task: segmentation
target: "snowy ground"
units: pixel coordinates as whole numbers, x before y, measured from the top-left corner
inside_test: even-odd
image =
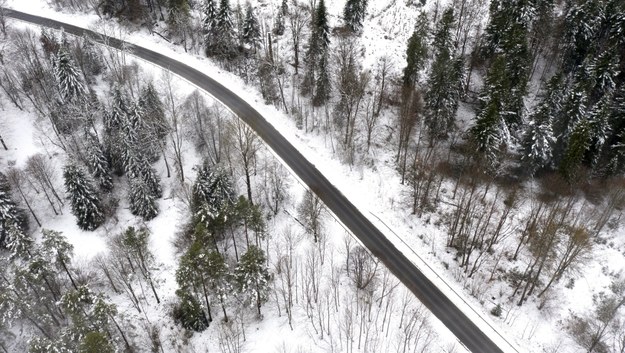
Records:
[[[624,247],[621,227],[606,236],[612,240],[612,245],[596,246],[594,257],[577,280],[573,289],[567,289],[562,285],[557,286],[559,297],[549,310],[538,311],[532,302],[520,308],[496,294],[501,291],[498,286],[507,285],[497,283],[481,288],[479,299],[468,295],[473,284],[453,274],[458,271],[452,255],[446,252],[444,231],[435,226],[435,218],[428,224],[402,211],[401,197],[402,191],[394,166],[392,153],[384,148],[375,149],[377,162],[374,168],[360,166],[352,168],[341,164],[326,136],[315,133],[305,134],[296,128],[292,120],[273,108],[262,104],[262,100],[255,89],[247,87],[237,78],[223,71],[203,58],[186,54],[180,49],[144,32],[123,35],[123,39],[158,51],[190,65],[210,75],[239,95],[245,98],[275,126],[355,204],[405,253],[458,304],[471,316],[485,318],[482,324],[487,332],[493,327],[524,350],[535,352],[548,351],[557,347],[562,352],[575,352],[580,350],[564,332],[562,326],[570,311],[582,313],[591,309],[591,294],[606,289],[609,279],[602,269],[608,261],[610,269],[615,272],[625,269]],[[377,52],[384,52],[395,58],[397,67],[402,66],[403,46],[414,20],[414,12],[401,11],[402,6],[394,3],[374,2],[369,21],[382,24],[364,33],[367,62],[373,62]],[[16,9],[89,27],[97,20],[96,16],[59,14],[36,0],[8,2]],[[160,205],[166,217],[159,217],[150,223],[151,229],[158,229],[159,234],[172,235],[176,225],[175,218],[180,207],[175,201],[163,200]],[[103,238],[97,236],[84,243],[82,235],[80,241],[73,239],[74,244],[89,244],[76,251],[87,257],[102,249]],[[9,159],[14,159],[18,165],[37,148],[37,141],[32,141],[17,149]],[[67,215],[48,226],[54,229],[65,229],[68,236],[73,233],[71,217]],[[501,319],[494,319],[488,313],[497,302],[505,308]],[[5,115],[12,119],[8,125],[17,127],[25,121],[17,112]],[[343,5],[342,0],[330,4],[330,13],[339,14]],[[263,322],[259,332],[271,327],[285,326],[268,320]],[[166,247],[169,241],[168,236],[158,237],[156,248]],[[171,263],[174,254],[162,253],[162,263]],[[268,336],[261,334],[249,337],[250,342],[266,340]],[[271,335],[276,341],[270,351],[277,351],[281,335]],[[287,336],[297,340],[301,337],[296,334]],[[29,126],[25,126],[19,131],[28,131]],[[393,28],[383,28],[394,22]],[[5,103],[5,109],[11,111],[9,105]],[[498,334],[490,334],[495,340]],[[451,269],[444,269],[447,263]],[[388,6],[390,10],[381,12]],[[175,284],[170,278],[167,282]],[[381,40],[385,36],[391,39]]]

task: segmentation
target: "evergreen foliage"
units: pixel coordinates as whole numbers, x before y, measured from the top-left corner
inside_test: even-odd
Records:
[[[77,225],[84,230],[94,230],[100,226],[104,221],[104,217],[100,203],[100,198],[85,172],[77,166],[70,164],[64,168],[64,174],[66,192],[71,203],[72,212],[77,219]]]
[[[0,172],[0,249],[5,248],[12,248],[17,250],[16,246],[21,238],[25,236],[23,232],[19,215],[18,209],[14,201],[12,200],[10,187],[5,175]]]
[[[101,190],[105,191],[109,191],[113,188],[112,173],[108,158],[103,148],[100,144],[96,135],[87,131],[87,138],[86,159],[87,165],[93,177],[97,182]]]
[[[462,59],[453,57],[453,49],[452,32],[454,25],[454,19],[453,10],[450,8],[443,13],[442,17],[437,26],[433,44],[436,54],[428,82],[428,90],[425,97],[425,106],[426,110],[425,119],[425,123],[428,128],[429,132],[431,138],[445,138],[454,127],[456,113],[461,92],[461,82],[463,75],[463,69],[464,63]]]
[[[302,84],[302,93],[305,94],[313,93],[314,105],[318,106],[325,103],[329,97],[330,90],[328,69],[327,65],[328,53],[328,48],[330,41],[329,26],[327,20],[327,12],[324,0],[320,0],[314,14],[313,21],[311,21],[312,27],[308,50],[305,55],[306,69]],[[317,90],[322,90],[318,94]]]
[[[282,2],[278,9],[276,17],[274,24],[273,33],[280,36],[284,34],[285,30],[285,17],[288,16],[288,4],[287,0],[282,0]]]
[[[315,90],[312,102],[314,106],[321,106],[329,100],[331,92],[331,87],[328,69],[327,65],[328,55],[326,54],[319,59],[317,78],[316,81]]]
[[[111,343],[107,336],[103,332],[97,331],[91,331],[86,333],[80,344],[78,348],[78,353],[115,353],[116,351],[114,347]]]
[[[175,291],[180,301],[174,309],[174,320],[186,329],[200,332],[208,328],[209,322],[197,299],[189,293],[181,289]]]
[[[212,169],[206,161],[198,170],[197,177],[193,187],[192,202],[192,210],[197,221],[203,223],[207,229],[213,229],[213,227],[219,227],[230,221],[230,217],[233,211],[232,207],[235,202],[235,195],[232,183],[230,178],[220,166],[213,166]]]
[[[428,52],[427,44],[428,24],[427,15],[423,11],[418,19],[413,32],[408,41],[406,52],[406,56],[407,64],[403,71],[403,82],[405,86],[414,87],[417,83],[419,79],[419,72],[424,68]]]
[[[202,23],[205,34],[213,33],[216,26],[218,13],[213,0],[204,0],[202,8]]]
[[[581,120],[574,128],[570,136],[570,140],[563,158],[559,166],[560,173],[569,181],[577,180],[579,168],[584,158],[585,153],[591,145],[589,144],[590,138],[590,128],[588,120]]]
[[[234,274],[236,284],[239,292],[246,296],[247,301],[251,302],[255,301],[259,317],[261,314],[260,308],[263,302],[267,300],[268,296],[268,285],[271,277],[267,268],[265,255],[263,250],[256,246],[250,245],[246,252],[242,255]]]
[[[500,161],[500,154],[502,151],[502,145],[507,145],[509,138],[509,133],[504,119],[505,111],[505,101],[509,88],[509,84],[505,69],[505,56],[499,56],[495,61],[488,72],[483,92],[481,97],[481,103],[482,107],[475,119],[475,124],[470,130],[470,134],[478,149],[485,157],[490,167],[496,166]]]
[[[536,171],[551,167],[553,160],[553,151],[556,140],[553,129],[553,125],[556,113],[561,107],[561,88],[561,75],[556,75],[550,81],[542,97],[539,106],[530,117],[522,142],[523,152],[521,159],[524,165],[527,167],[530,174],[534,174]]]
[[[82,98],[85,93],[85,89],[81,81],[79,72],[75,64],[68,51],[64,48],[60,48],[53,60],[53,69],[54,75],[57,81],[59,92],[64,102],[68,102],[73,100]]]
[[[246,7],[246,11],[245,18],[243,25],[243,31],[242,36],[243,42],[250,45],[255,49],[260,41],[260,27],[257,19],[251,4],[248,2]]]
[[[220,0],[219,10],[216,18],[215,35],[210,38],[209,42],[212,51],[208,51],[209,46],[207,46],[207,56],[217,55],[225,59],[231,58],[235,50],[234,46],[235,32],[232,17],[232,12],[229,0]]]
[[[344,8],[343,15],[344,20],[347,26],[351,31],[355,32],[359,32],[362,28],[366,13],[367,6],[368,0],[347,0]]]
[[[142,217],[146,221],[150,220],[157,216],[159,212],[156,195],[150,187],[146,180],[140,177],[129,178],[130,192],[130,210],[132,214]]]
[[[141,95],[138,102],[139,108],[142,113],[142,118],[144,125],[146,139],[152,141],[152,149],[158,149],[155,145],[165,137],[169,130],[169,125],[166,118],[163,104],[158,94],[151,81],[141,90]]]

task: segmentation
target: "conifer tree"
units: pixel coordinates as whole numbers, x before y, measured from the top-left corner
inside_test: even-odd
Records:
[[[82,98],[85,92],[85,89],[80,79],[80,75],[76,66],[68,51],[64,48],[60,48],[53,60],[53,65],[54,75],[57,81],[59,92],[64,102],[68,102],[73,100]]]
[[[313,20],[311,22],[312,27],[308,50],[305,55],[306,69],[302,84],[302,94],[313,93],[313,98],[316,94],[315,91],[321,82],[322,85],[330,81],[326,79],[328,78],[327,66],[327,50],[330,42],[329,35],[329,26],[327,20],[327,13],[324,0],[320,0],[314,14]],[[325,102],[326,92],[322,92],[322,94],[318,96],[317,103],[322,104]],[[325,85],[320,88],[326,89],[329,94],[329,85]],[[326,76],[319,81],[318,76]],[[324,72],[320,72],[322,64]]]
[[[232,183],[229,177],[223,169],[217,166],[210,167],[206,161],[198,170],[198,174],[193,187],[192,204],[192,210],[198,222],[202,222],[208,229],[212,229],[211,226],[217,226],[229,221],[229,217],[233,210],[232,207],[235,201],[235,195]]]
[[[62,271],[65,272],[70,280],[72,285],[75,289],[79,289],[70,271],[71,259],[73,255],[73,245],[68,242],[61,232],[44,229],[42,232],[42,253],[43,255],[49,263],[54,264],[58,271]]]
[[[406,56],[407,64],[403,71],[403,84],[408,87],[414,87],[419,79],[419,73],[424,67],[426,60],[428,51],[427,46],[427,38],[428,28],[427,15],[422,11],[418,19],[413,32],[408,41],[406,52]]]
[[[604,149],[606,162],[605,173],[608,175],[614,175],[621,173],[625,170],[625,84],[621,84],[620,88],[614,92],[613,106],[613,110],[610,116],[610,128],[611,132],[606,140]]]
[[[562,69],[565,74],[574,73],[579,69],[590,54],[597,51],[595,46],[599,44],[596,36],[606,15],[601,5],[601,1],[595,0],[579,1],[572,2],[565,16],[563,26],[563,34],[560,45],[563,49],[561,53],[562,57]]]
[[[217,38],[214,45],[215,52],[209,54],[210,56],[214,54],[227,57],[234,50],[233,48],[235,36],[232,18],[232,12],[229,0],[220,0],[220,5],[216,20],[216,30]]]
[[[170,13],[173,12],[184,14],[188,16],[189,15],[190,7],[188,1],[189,0],[168,0],[168,6]]]
[[[278,9],[276,17],[274,24],[273,33],[277,35],[283,35],[285,31],[285,22],[284,18],[288,15],[288,4],[287,0],[282,0],[282,2],[280,6],[278,6]]]
[[[317,78],[315,86],[315,93],[312,102],[314,106],[321,106],[329,100],[331,91],[331,87],[328,70],[327,63],[328,58],[327,53],[320,58],[317,71],[318,71]]]
[[[431,138],[445,138],[452,129],[454,125],[456,113],[461,92],[461,83],[464,63],[461,58],[454,58],[453,54],[452,31],[454,23],[454,17],[452,8],[448,8],[443,14],[438,24],[434,39],[434,46],[436,54],[428,82],[429,88],[425,97],[425,106],[426,110],[425,121],[427,127]]]
[[[206,34],[210,33],[214,33],[213,31],[216,25],[217,21],[217,10],[215,4],[213,0],[204,0],[204,3],[202,7],[202,15],[203,13],[202,22],[203,28]]]
[[[64,169],[65,188],[71,203],[72,212],[77,219],[77,225],[84,230],[94,230],[100,226],[104,221],[104,217],[100,202],[99,196],[96,191],[91,182],[87,177],[85,172],[75,165],[69,164]]]
[[[246,7],[246,11],[245,18],[243,25],[243,32],[242,36],[244,43],[248,44],[255,50],[260,40],[260,27],[257,19],[251,4],[248,2]]]
[[[115,353],[116,351],[115,347],[111,343],[106,334],[100,331],[90,331],[82,338],[78,348],[78,353]]]
[[[4,174],[0,173],[0,248],[7,248],[9,244],[15,241],[17,237],[21,237],[22,233],[18,211],[17,207],[11,196],[10,186]]]
[[[198,332],[204,331],[209,326],[209,322],[204,313],[199,302],[194,296],[182,289],[177,289],[176,294],[180,300],[174,310],[174,317],[177,323],[180,323],[184,328]]]
[[[553,151],[556,140],[553,129],[553,123],[556,115],[561,108],[561,92],[562,88],[560,75],[555,75],[549,82],[538,106],[535,112],[530,116],[528,125],[525,132],[522,143],[523,151],[521,158],[523,165],[526,166],[530,174],[542,169],[549,168],[553,162]]]
[[[259,318],[261,315],[261,306],[263,302],[267,300],[268,283],[271,277],[267,268],[265,255],[263,250],[253,245],[252,244],[242,256],[235,271],[235,280],[237,284],[239,293],[244,294],[248,300],[255,300]]]
[[[150,220],[157,216],[159,212],[157,202],[157,197],[151,189],[146,181],[140,177],[132,177],[129,179],[130,193],[130,209],[132,214],[142,217],[146,221]]]
[[[554,159],[555,165],[559,165],[564,157],[565,152],[568,148],[571,136],[576,127],[582,120],[586,119],[586,115],[588,110],[588,98],[584,88],[580,83],[567,92],[562,102],[562,107],[557,114],[553,124],[554,134],[557,140],[554,149]]]
[[[143,88],[138,102],[147,133],[149,139],[154,140],[154,139],[161,140],[166,136],[169,130],[169,126],[165,116],[163,104],[152,82],[150,82],[145,86]]]
[[[589,122],[584,119],[577,123],[570,136],[568,145],[562,160],[559,166],[559,171],[565,179],[570,182],[574,181],[579,177],[578,172],[584,158],[586,152],[590,146],[590,129]]]
[[[208,322],[213,321],[211,306],[209,298],[210,294],[214,294],[218,299],[222,307],[225,319],[227,322],[227,314],[225,308],[225,300],[228,294],[232,289],[229,283],[227,267],[223,257],[216,251],[208,251],[202,240],[197,239],[181,259],[179,267],[176,273],[176,279],[180,288],[188,293],[194,293],[199,297],[198,300],[203,301],[208,313]]]
[[[499,56],[505,56],[505,75],[508,87],[503,93],[502,100],[503,108],[500,112],[508,130],[513,131],[522,123],[523,103],[523,97],[526,93],[529,74],[530,55],[527,42],[530,24],[535,14],[531,2],[523,0],[496,0],[491,2],[490,9],[490,20],[486,30],[484,45],[481,49],[482,55],[485,59],[492,59],[493,65]]]
[[[485,85],[482,94],[480,98],[482,107],[475,119],[475,124],[470,130],[470,134],[478,149],[485,157],[490,167],[496,166],[500,161],[499,159],[502,145],[508,145],[509,135],[504,119],[505,100],[509,85],[505,70],[505,56],[498,56],[488,72]]]
[[[11,253],[10,258],[15,259],[17,258],[26,260],[30,259],[32,252],[34,242],[31,237],[25,234],[19,226],[15,223],[11,223],[6,230],[7,238],[6,247]]]
[[[203,7],[202,11],[203,13],[202,24],[204,32],[204,38],[205,54],[210,57],[216,53],[217,47],[219,41],[218,20],[218,11],[213,0],[206,0]]]
[[[367,4],[368,0],[347,0],[344,8],[343,15],[346,24],[349,29],[354,32],[359,32],[362,28],[366,13]]]
[[[88,145],[87,143],[86,157],[89,170],[101,189],[104,191],[110,191],[113,187],[111,168],[106,154],[95,135],[90,132],[86,132]]]

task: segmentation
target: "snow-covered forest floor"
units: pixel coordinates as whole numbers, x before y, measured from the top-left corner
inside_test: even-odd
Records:
[[[478,272],[469,279],[459,265],[454,250],[446,246],[448,234],[445,222],[455,203],[451,196],[456,185],[451,179],[442,181],[440,202],[437,210],[418,217],[412,214],[408,187],[402,185],[395,164],[394,147],[390,141],[393,110],[384,111],[371,150],[349,165],[337,147],[336,136],[323,131],[323,112],[314,112],[317,116],[311,132],[304,132],[289,116],[264,103],[257,90],[198,55],[193,55],[144,31],[123,34],[122,38],[172,56],[209,74],[249,101],[375,223],[420,268],[433,277],[439,275],[447,284],[435,279],[446,292],[456,291],[473,308],[499,331],[526,351],[565,352],[583,351],[565,330],[572,315],[587,315],[593,312],[596,300],[625,269],[625,238],[622,224],[606,227],[594,241],[592,251],[576,271],[568,273],[542,298],[531,297],[523,306],[517,306],[509,276],[513,270],[523,271],[530,257],[525,248],[516,261],[509,260],[518,243],[518,229],[523,227],[522,221],[531,211],[532,195],[539,192],[540,185],[524,185],[519,200],[505,224],[504,236],[496,247],[498,256],[485,256]],[[349,351],[337,337],[322,339],[306,315],[308,309],[302,304],[294,315],[294,332],[289,329],[284,313],[279,317],[275,298],[269,298],[263,321],[253,321],[253,312],[242,312],[241,320],[254,323],[245,327],[246,340],[243,351]],[[392,58],[394,75],[398,74],[403,66],[405,45],[418,12],[417,8],[405,6],[403,2],[372,2],[362,36],[363,66],[373,68],[382,52]],[[159,203],[161,214],[147,224],[152,231],[151,246],[160,264],[158,272],[159,290],[173,298],[176,285],[174,275],[177,258],[172,243],[178,228],[183,223],[186,205],[176,197],[180,192],[170,179],[163,178],[164,197]],[[79,231],[69,210],[56,217],[41,203],[37,209],[41,214],[45,228],[61,231],[75,247],[76,263],[85,262],[106,249],[107,234],[114,234],[137,222],[121,201],[116,224],[107,223],[104,229],[92,233]],[[32,123],[32,115],[18,111],[7,100],[3,104],[3,136],[12,150],[2,157],[3,169],[14,160],[16,168],[22,167],[27,157],[37,152],[55,155],[38,139],[41,134]],[[270,262],[285,240],[278,240],[291,230],[297,234],[304,232],[292,218],[305,189],[289,176],[289,199],[283,207],[286,211],[271,219],[269,227],[272,241],[268,241]],[[38,1],[8,1],[13,8],[89,27],[97,20],[97,16],[57,13]],[[343,261],[346,233],[329,216],[326,221],[330,262],[322,265],[328,275],[326,285],[331,288],[332,261]],[[144,317],[155,323],[161,323],[162,336],[177,340],[180,330],[170,321],[168,305],[155,306],[148,295]],[[193,335],[188,351],[217,351],[219,342],[228,333],[213,325],[208,331]],[[376,347],[362,347],[363,351],[401,351],[401,329],[381,339]],[[433,329],[441,334],[431,351],[445,351],[453,346],[453,341],[436,322]],[[122,312],[129,313],[128,321],[141,320],[135,309],[121,296],[115,300]],[[201,159],[189,146],[185,154],[187,175],[194,177],[193,168]],[[338,24],[344,1],[329,3],[332,24]],[[347,313],[342,320],[329,314],[335,322],[327,325],[327,330],[346,332]],[[594,206],[579,199],[574,207],[583,220]],[[344,303],[353,303],[353,293],[344,277],[341,293]],[[314,245],[309,238],[299,239],[302,260]],[[141,67],[157,82],[164,76],[160,71],[142,63]],[[178,95],[183,98],[193,90],[186,82],[176,82]],[[395,320],[400,321],[403,294],[396,294]],[[489,312],[500,304],[500,317],[493,317]],[[261,193],[262,177],[256,176],[256,192]],[[272,160],[270,153],[261,148],[262,160]],[[327,299],[314,310],[332,307]],[[470,121],[470,108],[461,111],[465,120]],[[237,180],[238,190],[243,194],[244,180]],[[285,43],[280,50],[288,58],[289,48]],[[117,186],[116,191],[123,201],[125,190]],[[163,177],[165,167],[160,161],[158,171]],[[277,4],[261,7],[270,13]],[[290,93],[293,86],[287,84],[286,89]],[[59,168],[63,160],[55,160]]]

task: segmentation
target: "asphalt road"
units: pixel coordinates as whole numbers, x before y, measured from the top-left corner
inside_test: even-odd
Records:
[[[475,353],[504,352],[470,320],[422,273],[337,189],[296,149],[271,125],[245,101],[210,77],[182,63],[156,52],[112,38],[108,38],[88,30],[61,22],[8,9],[5,9],[5,16],[43,26],[58,29],[63,28],[66,32],[80,36],[85,34],[97,41],[118,48],[123,45],[131,53],[145,60],[149,61],[183,77],[209,93],[229,108],[251,127],[278,156],[292,169],[341,221],[376,256],[381,260],[384,264],[469,350]]]

